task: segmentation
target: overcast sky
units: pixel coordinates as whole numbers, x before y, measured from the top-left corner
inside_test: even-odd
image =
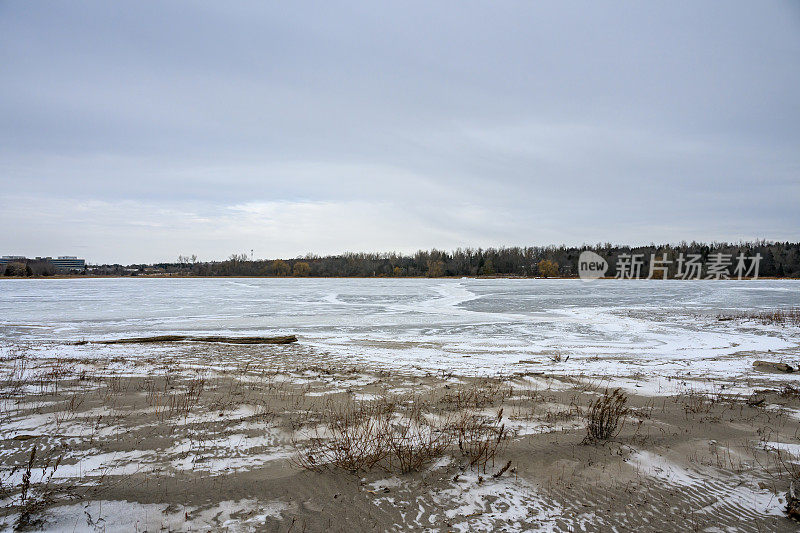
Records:
[[[79,255],[93,262],[151,262],[194,253],[202,259],[221,259],[243,250],[264,258],[356,251],[411,251],[430,247],[671,242],[683,240],[800,239],[800,2],[634,2],[600,6],[594,2],[208,2],[0,2],[0,255]]]

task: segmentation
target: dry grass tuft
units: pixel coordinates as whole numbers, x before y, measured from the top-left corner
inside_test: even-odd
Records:
[[[472,384],[468,386],[459,386],[452,389],[445,393],[441,398],[441,402],[445,404],[450,404],[457,410],[474,408],[477,409],[495,404],[495,402],[501,401],[513,395],[513,388],[500,381],[489,379],[485,379],[476,384]]]
[[[610,392],[606,390],[603,395],[596,400],[590,405],[586,419],[587,427],[587,434],[583,443],[591,443],[608,440],[617,436],[621,430],[629,410],[627,406],[628,396],[618,388]]]
[[[800,307],[793,307],[786,309],[777,309],[758,311],[748,313],[728,315],[718,315],[717,319],[720,321],[729,321],[737,319],[744,320],[753,320],[772,325],[787,325],[800,326]]]
[[[748,315],[749,318],[757,320],[767,324],[790,325],[800,326],[800,307],[794,307],[787,309],[778,309],[758,312]]]

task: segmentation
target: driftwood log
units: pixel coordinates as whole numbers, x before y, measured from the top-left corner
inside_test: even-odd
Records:
[[[764,361],[758,360],[753,362],[753,367],[758,370],[770,372],[777,372],[790,373],[794,371],[794,368],[788,364],[780,362]]]
[[[226,343],[233,344],[288,344],[297,342],[296,335],[265,337],[258,336],[242,337],[216,336],[162,335],[160,336],[124,338],[120,339],[89,341],[79,341],[71,344],[75,345],[98,344],[110,345],[113,344],[134,344],[153,343],[186,342]]]

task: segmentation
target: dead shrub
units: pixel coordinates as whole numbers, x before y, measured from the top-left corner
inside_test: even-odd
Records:
[[[185,385],[178,390],[177,385],[171,385],[171,378],[166,378],[162,389],[154,380],[148,380],[145,384],[146,392],[146,401],[149,407],[153,408],[155,414],[159,419],[163,420],[173,416],[182,416],[187,417],[193,408],[197,405],[206,386],[206,378],[202,376],[197,376],[188,380]]]
[[[467,386],[464,385],[456,387],[443,395],[440,401],[445,404],[452,404],[458,410],[473,408],[478,409],[494,404],[497,400],[501,401],[513,394],[513,389],[505,384],[491,380],[483,380],[476,384]]]
[[[510,438],[511,434],[502,421],[504,411],[500,409],[497,416],[493,418],[477,415],[467,412],[462,413],[451,423],[451,427],[457,441],[459,450],[463,456],[467,458],[470,466],[477,466],[486,470],[486,466],[489,462],[493,462],[496,455]]]
[[[441,423],[431,422],[422,416],[422,406],[416,402],[411,404],[406,413],[399,417],[395,417],[389,424],[384,427],[385,431],[383,438],[387,451],[386,462],[387,470],[393,472],[406,473],[418,470],[430,462],[442,455],[452,442],[451,434],[447,431],[447,422]]]
[[[297,452],[292,462],[303,468],[316,471],[332,467],[354,472],[380,467],[391,473],[406,473],[419,470],[441,456],[457,442],[462,455],[468,458],[471,466],[486,467],[511,435],[502,422],[502,409],[495,418],[478,416],[468,413],[438,417],[428,412],[429,404],[420,398],[402,399],[386,397],[370,402],[347,401],[336,403],[331,402],[319,416],[321,423],[308,441],[295,441]],[[316,416],[308,412],[308,418]]]
[[[38,453],[37,446],[33,445],[31,449],[28,459],[23,465],[13,467],[10,471],[6,471],[0,479],[0,495],[5,500],[6,506],[3,514],[18,513],[14,530],[23,530],[36,525],[35,515],[55,500],[56,495],[60,492],[68,490],[68,486],[51,484],[52,479],[61,462],[62,456],[57,454],[53,463],[54,450],[50,450],[43,458]],[[19,483],[14,483],[15,475],[18,471],[22,472]],[[34,474],[41,469],[41,473],[37,480]]]
[[[343,405],[330,404],[321,415],[323,429],[317,428],[308,445],[301,448],[296,441],[295,446],[298,450],[293,459],[294,463],[303,468],[317,471],[329,467],[335,467],[351,472],[371,469],[387,456],[386,436],[390,422],[385,405],[378,407],[377,402],[370,404],[348,402]]]
[[[612,439],[618,435],[621,430],[629,410],[627,406],[628,396],[618,388],[610,392],[606,389],[603,395],[590,404],[586,419],[587,427],[587,434],[583,443],[590,443]]]
[[[679,397],[683,400],[683,408],[686,415],[693,414],[707,414],[712,411],[714,403],[714,398],[704,393],[692,390]]]

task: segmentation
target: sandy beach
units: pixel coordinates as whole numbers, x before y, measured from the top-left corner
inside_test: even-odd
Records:
[[[2,432],[4,527],[37,530],[232,530],[308,531],[397,530],[467,531],[495,529],[510,531],[685,530],[792,531],[798,526],[785,516],[786,495],[800,448],[800,389],[755,370],[749,382],[752,394],[728,393],[724,384],[675,378],[675,392],[654,396],[627,391],[629,407],[621,432],[609,441],[585,443],[587,409],[608,387],[606,380],[577,379],[555,373],[526,371],[494,377],[471,377],[448,373],[391,372],[311,359],[302,344],[266,347],[198,344],[181,346],[176,355],[132,360],[123,357],[98,359],[37,358],[24,348],[6,351],[2,363]],[[419,463],[403,471],[393,461],[350,469],[329,463],[310,470],[301,460],[319,439],[333,438],[331,413],[376,413],[390,403],[400,428],[404,417],[415,412]],[[422,437],[467,414],[495,429],[477,438],[500,439],[493,454],[477,459],[454,440],[432,447]],[[20,500],[27,465],[35,449],[25,500]]]

